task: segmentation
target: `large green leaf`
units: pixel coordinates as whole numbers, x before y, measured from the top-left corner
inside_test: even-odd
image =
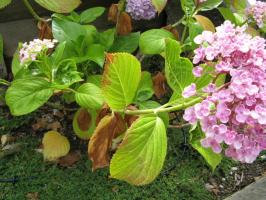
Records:
[[[6,102],[9,107],[12,114],[16,116],[27,114],[35,110],[44,104],[51,97],[53,93],[53,89],[51,87],[51,83],[43,79],[39,78],[30,78],[26,79],[20,79],[13,81],[11,85],[8,89],[5,96]]]
[[[135,32],[137,33],[131,33],[125,36],[117,36],[113,42],[113,45],[111,46],[109,51],[112,52],[125,52],[132,53],[138,48],[140,36],[140,32]]]
[[[11,0],[1,0],[0,3],[0,9],[4,8],[5,7],[11,3],[13,1]]]
[[[109,29],[103,32],[101,32],[98,34],[99,38],[98,40],[100,44],[104,46],[106,51],[108,51],[110,49],[114,42],[115,36],[115,31],[117,31],[113,28],[112,28],[110,29]],[[136,43],[138,44],[138,40]]]
[[[87,82],[90,83],[91,83],[99,87],[101,87],[101,85],[102,75],[89,75],[87,79]]]
[[[236,19],[233,13],[230,8],[226,8],[222,7],[217,9],[219,10],[220,14],[221,13],[225,20],[229,20],[233,23],[236,24]]]
[[[104,100],[103,101],[103,97],[101,89],[95,85],[91,83],[84,83],[78,88],[76,93],[75,94],[75,99],[78,104],[82,107],[87,108],[97,109],[101,108],[102,105]]]
[[[140,49],[143,54],[159,54],[164,51],[165,47],[165,40],[166,38],[170,38],[174,39],[174,35],[170,32],[164,29],[151,29],[141,34],[139,44]]]
[[[43,7],[51,11],[59,13],[68,13],[72,11],[80,5],[81,1],[79,0],[34,0]]]
[[[141,77],[141,71],[140,62],[133,56],[127,53],[116,53],[112,54],[107,54],[106,59],[106,63],[103,76],[102,87],[103,93],[105,100],[112,109],[118,109],[116,110],[124,109],[127,105],[131,104],[134,99]]]
[[[190,133],[190,142],[193,148],[197,150],[203,157],[210,166],[214,172],[215,169],[220,163],[222,159],[222,158],[221,154],[217,154],[212,151],[213,150],[209,148],[205,148],[201,146],[200,140],[204,138],[204,134],[199,126],[197,126],[197,127],[191,130]]]
[[[111,161],[110,169],[111,177],[121,180],[123,180],[131,184],[138,185],[144,185],[149,183],[153,181],[158,175],[162,169],[166,154],[167,148],[167,140],[165,127],[163,122],[161,118],[153,115],[140,116],[141,117],[135,121],[127,131],[125,137],[123,141],[114,155]]]
[[[202,11],[206,11],[211,10],[218,7],[223,1],[224,0],[208,0],[200,4],[199,9]]]
[[[152,80],[151,75],[149,72],[144,71],[141,75],[141,79],[138,88],[135,100],[138,101],[145,101],[149,99],[153,96],[154,93],[153,88],[153,84]]]
[[[162,11],[166,5],[167,1],[168,0],[152,0],[152,4],[153,4],[155,8],[159,13],[162,12]]]
[[[85,27],[77,23],[65,20],[62,20],[57,18],[53,18],[52,25],[52,30],[54,38],[58,40],[59,42],[68,41],[77,41],[81,36],[85,36],[87,33]]]
[[[86,23],[90,23],[94,21],[104,13],[105,9],[104,7],[92,7],[94,8],[90,8],[82,12],[80,16],[80,22],[84,24]]]
[[[180,54],[181,50],[180,45],[177,41],[169,39],[166,39],[166,48],[165,52],[166,56],[165,63],[165,72],[168,84],[169,84],[173,91],[178,92],[181,94],[184,88],[192,83],[194,79],[193,72],[192,74],[193,65],[190,60],[186,58],[180,57]]]

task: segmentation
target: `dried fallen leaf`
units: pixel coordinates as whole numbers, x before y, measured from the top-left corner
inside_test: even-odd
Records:
[[[21,149],[21,144],[17,143],[13,143],[15,144],[6,145],[1,149],[0,154],[0,159],[1,159],[7,156],[20,152],[22,148]]]
[[[39,196],[38,192],[31,192],[32,193],[28,193],[26,196],[27,200],[39,200]]]
[[[53,130],[53,131],[57,131],[61,129],[62,127],[60,123],[61,122],[56,121],[56,122],[51,123],[47,125],[46,129]]]
[[[70,144],[67,138],[59,133],[55,131],[50,131],[46,133],[45,134],[42,140],[43,148],[43,152],[44,160],[53,161],[57,160],[57,159],[66,155],[67,155],[70,149]]]
[[[106,104],[104,104],[102,108],[98,113],[96,119],[96,125],[98,125],[102,118],[109,114],[110,114],[110,107]]]
[[[108,16],[108,21],[111,21],[115,23],[117,22],[117,16],[119,11],[118,8],[118,4],[112,4],[109,9]]]
[[[79,151],[74,151],[67,154],[67,155],[59,159],[59,165],[63,167],[70,167],[74,165],[76,163],[81,159],[81,155]]]
[[[166,87],[166,79],[162,72],[158,72],[152,79],[153,79],[153,84],[154,92],[156,97],[159,98],[163,97],[167,92]]]
[[[1,142],[2,146],[4,146],[9,143],[13,142],[17,139],[15,137],[10,135],[11,134],[4,134],[6,135],[2,135],[1,138]]]
[[[93,163],[93,171],[99,168],[102,168],[109,165],[110,157],[110,151],[112,143],[113,138],[126,130],[126,127],[125,122],[119,114],[115,114],[113,115],[107,115],[100,121],[93,134],[91,138],[88,146],[88,150],[89,156]]]
[[[43,118],[39,118],[35,121],[38,121],[36,123],[32,125],[32,129],[35,131],[36,131],[42,128],[45,129],[47,127],[48,123],[48,119],[45,117],[41,117]]]
[[[131,33],[132,29],[132,25],[131,18],[126,12],[123,12],[119,15],[116,28],[117,29],[117,33],[120,35],[129,35],[127,34]]]

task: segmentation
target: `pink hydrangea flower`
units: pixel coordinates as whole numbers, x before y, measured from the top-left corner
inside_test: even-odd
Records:
[[[183,92],[182,95],[184,98],[188,98],[195,95],[196,93],[196,84],[192,83],[192,84],[188,86],[186,88],[185,87]]]
[[[266,150],[266,58],[265,39],[257,36],[253,37],[246,33],[246,27],[235,27],[230,21],[226,21],[221,26],[217,28],[215,33],[204,32],[194,39],[200,46],[196,49],[193,62],[196,64],[208,63],[210,61],[215,64],[214,71],[217,77],[220,73],[224,73],[231,77],[229,82],[218,88],[212,83],[202,90],[209,95],[201,102],[185,110],[184,119],[192,124],[199,123],[205,134],[205,138],[201,142],[203,147],[210,148],[215,152],[219,153],[223,151],[223,146],[225,155],[239,161],[249,163],[253,162],[257,157],[261,151]],[[197,76],[195,68],[192,73]]]
[[[258,1],[252,1],[254,2],[250,2],[250,5],[246,10],[247,15],[252,17],[255,21],[257,24],[259,28],[263,28],[264,25],[266,21],[266,2]]]

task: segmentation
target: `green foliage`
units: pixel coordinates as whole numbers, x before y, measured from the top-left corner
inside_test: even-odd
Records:
[[[124,109],[125,107],[133,102],[141,77],[141,70],[139,61],[133,56],[129,54],[125,53],[116,53],[107,55],[107,60],[104,71],[102,85],[103,94],[106,102],[112,109],[117,110]]]
[[[94,8],[90,8],[82,12],[80,16],[80,23],[85,24],[90,23],[94,21],[104,13],[105,9],[104,7],[92,7]]]
[[[140,37],[140,32],[135,32],[137,33],[131,33],[125,36],[116,36],[114,40],[113,44],[110,48],[110,52],[125,52],[132,53],[138,48]]]
[[[79,0],[35,0],[38,4],[47,9],[54,12],[61,13],[68,13],[72,11],[80,5],[81,1]]]
[[[162,11],[166,5],[167,1],[168,0],[152,0],[152,4],[153,4],[155,8],[159,13],[162,12]]]
[[[140,83],[139,83],[136,96],[135,99],[135,101],[140,102],[145,101],[149,99],[153,96],[154,93],[153,88],[153,84],[151,76],[152,75],[148,72],[144,71],[143,73],[142,71],[141,78]]]
[[[12,0],[1,0],[0,5],[0,9],[3,9],[4,8],[12,2]]]
[[[194,0],[181,0],[181,6],[186,15],[192,15],[193,12],[196,7],[195,6]]]
[[[204,134],[199,126],[198,126],[194,128],[190,131],[190,142],[193,148],[197,150],[203,157],[210,166],[214,172],[215,169],[220,163],[222,159],[222,158],[221,154],[217,154],[212,151],[213,150],[209,148],[205,148],[201,146],[200,141],[200,140],[204,138]]]
[[[174,39],[174,37],[172,33],[166,30],[162,29],[151,29],[141,34],[139,42],[139,46],[142,53],[145,54],[159,54],[163,52],[165,48],[165,40],[166,38],[170,38]]]
[[[102,93],[99,87],[91,83],[84,83],[79,87],[75,93],[75,99],[78,104],[82,107],[87,108],[97,109],[101,108],[102,105],[104,100],[103,99]]]
[[[6,93],[6,102],[9,107],[12,114],[13,115],[17,116],[27,114],[35,110],[44,104],[52,95],[54,90],[49,82],[43,79],[39,78],[30,78],[26,79],[19,79],[15,81],[13,81],[11,85],[8,89]]]
[[[208,0],[200,4],[199,9],[202,11],[208,11],[218,7],[223,1],[224,0]]]
[[[126,135],[123,141],[114,155],[111,161],[110,169],[111,177],[118,179],[123,180],[135,185],[142,185],[147,184],[151,182],[155,179],[162,169],[166,154],[167,146],[167,140],[165,127],[163,121],[159,117],[152,115],[148,115],[146,116],[142,116],[133,123],[126,133]]]

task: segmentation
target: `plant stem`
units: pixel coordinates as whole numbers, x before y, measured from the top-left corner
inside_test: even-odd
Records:
[[[171,27],[175,27],[182,23],[183,21],[186,17],[185,15],[180,19],[175,23],[171,25],[173,26]]]
[[[31,14],[37,21],[41,21],[45,22],[45,20],[38,15],[34,10],[28,1],[29,0],[23,0],[23,2],[26,7]]]
[[[156,109],[152,109],[138,110],[126,110],[124,113],[128,115],[137,115],[146,114],[150,114],[154,113],[154,114],[166,112],[171,112],[181,110],[191,106],[202,101],[202,99],[203,98],[199,97],[188,102],[184,102],[184,103],[169,107],[166,108],[160,107]],[[119,111],[122,112],[124,111]]]
[[[186,24],[183,31],[181,41],[182,45],[184,42],[187,31],[187,27],[188,29],[187,25],[188,24]]]

